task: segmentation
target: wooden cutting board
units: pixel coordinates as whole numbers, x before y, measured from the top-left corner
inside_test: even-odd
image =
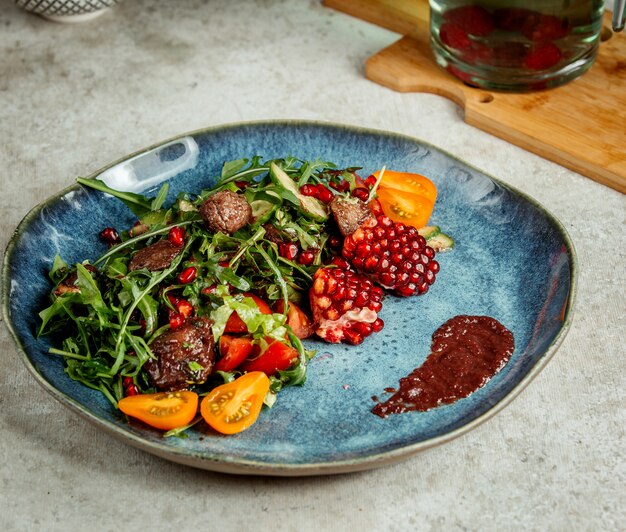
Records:
[[[613,34],[610,29],[610,12],[606,16],[599,54],[593,67],[581,77],[559,88],[524,94],[504,93],[469,87],[443,70],[436,64],[429,46],[428,9],[426,2],[412,0],[324,0],[324,4],[376,24],[407,35],[368,59],[365,66],[366,77],[376,82],[401,92],[430,92],[446,97],[464,108],[466,122],[626,194],[626,34]]]

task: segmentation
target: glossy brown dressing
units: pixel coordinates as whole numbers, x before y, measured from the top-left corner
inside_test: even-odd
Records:
[[[385,401],[380,402],[372,409],[373,413],[381,417],[411,411],[425,411],[444,404],[452,403],[471,394],[483,386],[499,371],[506,365],[514,350],[513,334],[494,318],[483,316],[471,316],[461,315],[450,319],[435,331],[432,338],[431,353],[420,367],[415,369],[410,375],[401,379],[399,389],[384,389],[393,395]]]

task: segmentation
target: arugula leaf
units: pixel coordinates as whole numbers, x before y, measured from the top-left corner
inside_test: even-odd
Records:
[[[223,165],[221,173],[221,180],[227,179],[238,173],[241,169],[245,167],[248,162],[248,159],[244,158],[226,162]]]
[[[151,211],[158,211],[163,205],[167,197],[169,187],[168,183],[164,183],[161,187],[156,197],[152,200],[151,205]]]
[[[54,259],[52,268],[49,273],[49,277],[52,282],[57,283],[64,277],[67,272],[68,268],[68,264],[57,254]]]
[[[76,265],[77,277],[76,285],[80,290],[81,299],[84,304],[89,305],[94,309],[100,318],[102,323],[107,320],[102,316],[108,314],[108,308],[103,299],[97,284],[89,271],[80,263]]]
[[[118,191],[108,186],[102,181],[98,179],[89,179],[78,177],[76,182],[88,187],[111,195],[121,200],[137,217],[141,217],[147,212],[151,211],[152,202],[144,196],[136,193]]]

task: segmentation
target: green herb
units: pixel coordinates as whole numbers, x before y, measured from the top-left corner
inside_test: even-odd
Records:
[[[262,345],[268,337],[292,345],[298,352],[298,361],[288,370],[271,377],[271,392],[264,401],[270,407],[283,387],[305,383],[307,363],[312,355],[288,327],[285,314],[263,314],[247,294],[252,291],[270,304],[278,300],[300,302],[308,292],[315,269],[334,255],[326,246],[330,231],[336,230],[325,216],[314,217],[305,209],[298,191],[305,184],[327,184],[338,179],[354,180],[354,169],[338,170],[334,164],[320,160],[305,161],[292,157],[265,161],[259,156],[226,162],[219,176],[213,176],[214,187],[195,193],[181,193],[171,205],[166,205],[170,187],[165,183],[153,197],[115,190],[97,179],[76,179],[83,186],[112,195],[126,204],[141,223],[137,232],[121,228],[122,242],[92,260],[70,266],[59,256],[55,257],[49,275],[55,287],[67,282],[69,289],[51,293],[49,306],[40,312],[39,335],[50,335],[53,345],[49,352],[64,359],[66,372],[71,378],[102,392],[114,406],[124,393],[123,378],[131,375],[142,393],[154,392],[143,365],[155,356],[150,347],[156,338],[170,330],[168,314],[177,310],[169,296],[187,299],[197,316],[211,318],[214,339],[219,340],[232,313],[236,312],[247,327],[255,343]],[[209,233],[197,209],[207,197],[219,190],[230,190],[244,194],[257,218],[233,235]],[[185,244],[179,255],[165,269],[151,272],[146,270],[129,271],[129,263],[134,253],[166,237],[173,227],[185,228]],[[280,256],[275,233],[285,242],[294,242],[303,250],[313,250],[317,256],[313,265],[306,266]],[[205,382],[194,385],[198,393],[205,394],[219,383],[233,381],[240,373],[217,371]],[[197,275],[192,282],[182,285],[177,275],[188,266],[196,267]],[[191,360],[187,365],[191,373],[202,373],[206,369],[199,363]],[[184,438],[185,427],[165,434]],[[279,168],[282,182],[271,175],[270,168]]]

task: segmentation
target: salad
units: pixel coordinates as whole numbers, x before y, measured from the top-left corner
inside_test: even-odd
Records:
[[[402,297],[426,294],[440,268],[435,253],[453,247],[453,240],[437,227],[427,225],[437,194],[434,184],[422,175],[391,171],[384,168],[363,180],[357,167],[338,169],[333,163],[286,158],[267,161],[258,156],[226,162],[214,187],[195,193],[180,193],[172,205],[165,205],[169,187],[165,183],[153,198],[112,189],[98,179],[77,179],[82,185],[113,195],[128,205],[138,222],[122,231],[106,226],[98,237],[110,246],[102,256],[70,266],[57,255],[49,275],[54,284],[49,306],[41,311],[39,335],[49,335],[54,345],[49,352],[63,357],[68,376],[103,393],[121,411],[169,434],[178,434],[202,419],[221,434],[234,434],[254,424],[264,404],[271,407],[281,389],[305,383],[307,363],[315,354],[301,342],[315,335],[326,342],[357,345],[385,327],[379,315],[386,293]]]

